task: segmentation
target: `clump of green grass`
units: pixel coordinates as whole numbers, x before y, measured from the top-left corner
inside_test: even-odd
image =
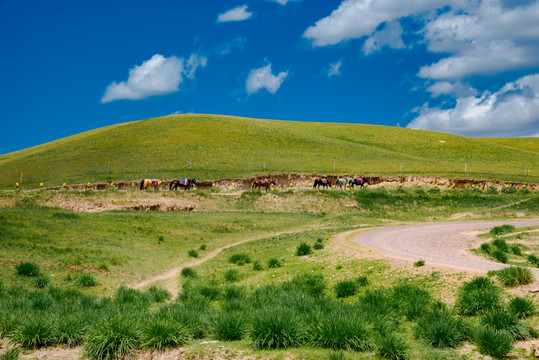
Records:
[[[17,275],[25,276],[30,277],[36,277],[40,275],[41,275],[41,271],[40,267],[36,264],[32,262],[20,262],[19,264],[15,266],[15,271]]]
[[[313,249],[316,250],[320,250],[324,248],[324,244],[322,243],[317,242],[313,244]]]
[[[421,267],[425,265],[425,261],[423,260],[419,260],[415,262],[414,262],[413,266],[416,267]]]
[[[492,242],[492,246],[493,245],[501,251],[505,252],[509,252],[509,247],[505,240],[503,239],[498,239],[494,239]]]
[[[37,277],[36,276],[34,283],[35,287],[41,289],[47,287],[50,283],[50,277],[46,275],[41,275]]]
[[[498,192],[497,188],[491,185],[490,185],[486,191],[487,194],[498,194]]]
[[[224,279],[229,282],[235,282],[239,280],[240,278],[240,272],[236,269],[228,269],[224,271],[223,276]]]
[[[295,312],[287,308],[278,306],[270,306],[258,311],[254,316],[253,322],[249,332],[250,337],[253,341],[255,347],[259,349],[282,348],[299,345],[302,341],[304,337],[304,329],[300,320],[297,316]]]
[[[189,267],[184,267],[181,271],[181,276],[188,278],[194,279],[198,278],[198,273],[196,270],[196,269]]]
[[[510,233],[517,231],[516,230],[515,226],[508,224],[504,224],[506,225],[497,226],[491,229],[489,233],[496,236],[503,235]]]
[[[55,343],[55,338],[52,324],[47,318],[41,317],[30,317],[23,320],[21,324],[16,328],[10,338],[13,343],[20,344],[23,348],[36,349],[52,345]]]
[[[410,352],[409,354],[410,347],[406,341],[401,337],[394,334],[385,334],[380,336],[377,342],[376,353],[380,356],[387,359],[394,360],[406,360],[410,358]]]
[[[535,266],[539,266],[539,257],[533,254],[529,254],[527,257],[528,262],[533,265]]]
[[[522,254],[521,248],[518,244],[514,244],[510,246],[512,253],[518,256],[521,256]]]
[[[253,270],[258,271],[263,270],[263,266],[261,262],[259,260],[255,260],[253,263],[253,267],[252,265]]]
[[[362,275],[363,276],[358,276],[355,280],[355,281],[360,287],[364,287],[368,285],[369,283],[369,281],[367,277]]]
[[[327,359],[330,360],[346,360],[346,358],[345,353],[341,350],[337,350],[339,351],[333,351],[330,353],[329,354]]]
[[[170,292],[167,289],[161,288],[155,285],[151,285],[146,291],[153,303],[161,303],[166,301],[170,299],[172,296]]]
[[[490,254],[492,250],[490,243],[482,243],[480,247],[480,250],[486,253],[486,254]]]
[[[141,336],[141,342],[143,346],[149,349],[160,351],[170,348],[177,348],[187,343],[190,338],[190,331],[185,325],[170,318],[159,317],[155,317],[149,321],[142,327]]]
[[[228,260],[230,264],[231,263],[241,266],[245,264],[251,263],[251,259],[249,255],[244,253],[238,253],[231,255]]]
[[[296,293],[305,294],[314,298],[318,298],[323,296],[326,288],[326,283],[323,275],[319,274],[307,274],[296,275],[292,280],[287,282],[283,284],[283,289],[289,291]]]
[[[192,249],[188,251],[188,256],[191,257],[197,258],[199,256],[199,252],[197,250],[193,249]]]
[[[506,286],[513,287],[520,285],[525,285],[533,282],[534,278],[533,274],[530,269],[521,267],[511,266],[498,271],[497,274],[498,281],[499,281]]]
[[[303,256],[308,255],[312,253],[312,249],[311,246],[304,242],[302,242],[296,249],[296,253],[295,251],[296,256]]]
[[[440,348],[451,347],[455,347],[465,340],[465,326],[462,319],[455,317],[453,313],[444,307],[440,308],[434,309],[420,317],[414,330],[417,337],[422,339],[432,346]]]
[[[213,333],[218,340],[225,341],[229,341],[242,340],[246,335],[248,328],[248,315],[239,311],[232,311],[228,312],[220,312],[213,321]]]
[[[80,287],[92,287],[97,286],[97,281],[95,277],[91,274],[85,273],[86,274],[82,274],[77,278],[76,283],[76,285]]]
[[[272,258],[268,260],[268,267],[271,268],[277,268],[282,266],[282,262],[278,259],[276,258]]]
[[[513,194],[517,192],[517,188],[513,186],[506,186],[502,188],[501,192],[507,194]]]
[[[501,306],[501,289],[490,279],[486,277],[475,277],[470,281],[465,283],[457,290],[457,298],[455,306],[459,314],[464,315],[476,315],[497,308]]]
[[[503,330],[497,330],[489,326],[478,326],[473,333],[472,340],[477,347],[480,353],[488,355],[497,358],[504,358],[513,348],[513,342],[512,338],[508,332]]]
[[[207,246],[206,244],[202,244],[201,246],[200,244],[199,250],[201,251],[205,251],[207,250]]]
[[[507,263],[508,259],[508,257],[507,253],[501,250],[497,249],[491,253],[491,256],[497,261],[503,263]]]
[[[513,297],[508,304],[508,308],[510,312],[519,318],[525,318],[530,316],[535,313],[535,306],[534,302],[530,299],[525,298],[521,297]]]
[[[340,281],[335,285],[334,290],[335,293],[337,298],[342,298],[352,296],[356,294],[358,290],[359,286],[359,285],[356,281],[350,280],[342,280],[344,281]]]
[[[140,338],[138,329],[136,325],[132,320],[125,316],[121,316],[115,315],[100,321],[90,328],[83,346],[83,350],[86,356],[92,359],[113,359],[130,357],[135,349],[139,348],[140,342]]]
[[[499,331],[505,331],[509,333],[512,339],[516,341],[525,339],[529,338],[531,334],[530,329],[519,320],[518,317],[512,314],[504,309],[493,309],[484,315],[481,320],[481,324],[491,327]]]
[[[0,354],[0,360],[18,360],[21,351],[19,348],[15,347],[8,347],[3,354]]]
[[[64,314],[56,319],[55,333],[55,337],[58,344],[64,344],[69,347],[79,346],[84,340],[88,326],[87,321],[80,313],[76,313],[74,314]]]

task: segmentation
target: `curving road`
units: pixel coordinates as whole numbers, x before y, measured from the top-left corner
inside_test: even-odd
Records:
[[[490,261],[480,256],[475,255],[468,250],[468,243],[476,239],[475,234],[466,233],[471,231],[488,230],[493,227],[505,224],[511,224],[517,227],[532,226],[539,226],[539,220],[512,220],[508,221],[479,221],[424,224],[382,228],[364,232],[357,235],[352,240],[365,247],[378,250],[392,257],[414,261],[421,259],[428,263],[460,270],[473,271],[479,271],[498,270],[507,266],[503,264]],[[537,277],[539,277],[539,269],[532,269]]]

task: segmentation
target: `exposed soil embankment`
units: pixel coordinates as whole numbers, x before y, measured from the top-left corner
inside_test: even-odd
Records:
[[[440,187],[450,188],[455,187],[461,189],[471,188],[473,186],[482,190],[487,190],[489,186],[493,186],[500,190],[507,185],[519,188],[525,186],[530,190],[539,191],[539,184],[509,181],[475,179],[465,178],[452,178],[425,176],[417,176],[413,175],[405,176],[388,176],[357,174],[326,175],[314,174],[279,173],[277,174],[269,174],[244,178],[232,178],[213,180],[197,180],[197,189],[207,190],[214,187],[222,191],[235,189],[242,190],[247,190],[255,180],[274,178],[276,182],[277,189],[284,190],[291,188],[307,188],[312,186],[313,181],[317,178],[326,177],[334,183],[340,177],[366,177],[370,179],[371,186],[376,186],[382,184],[391,186],[401,184],[405,186],[415,185],[428,186],[432,186],[436,185]],[[112,184],[105,182],[86,184],[66,185],[65,190],[83,190],[87,188],[94,190],[107,190],[113,188],[121,190],[128,190],[132,188],[136,190],[140,189],[140,179],[136,180],[117,181]],[[160,190],[168,190],[172,179],[168,179],[160,186]],[[48,187],[47,190],[62,190],[60,185],[55,187]]]

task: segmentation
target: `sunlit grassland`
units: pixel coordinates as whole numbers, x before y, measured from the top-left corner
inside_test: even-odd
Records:
[[[539,153],[539,138],[535,137],[530,137],[526,138],[487,138],[481,139],[488,142],[494,143],[513,148],[516,148],[537,153]]]
[[[150,119],[111,126],[90,131],[31,148],[0,156],[0,188],[12,188],[23,172],[23,187],[37,187],[41,181],[48,185],[60,185],[64,183],[81,183],[111,180],[127,180],[154,177],[167,178],[190,177],[201,179],[214,179],[228,177],[242,177],[271,172],[401,174],[409,174],[481,178],[537,182],[539,178],[533,166],[539,162],[539,155],[535,144],[520,146],[509,146],[490,141],[434,132],[383,126],[352,124],[301,122],[254,119],[225,116],[188,114]],[[193,160],[193,169],[182,168],[189,160]],[[528,177],[523,174],[527,165],[530,169]],[[466,162],[467,172],[463,172]]]

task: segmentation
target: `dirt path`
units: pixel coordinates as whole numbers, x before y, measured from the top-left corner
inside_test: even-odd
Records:
[[[171,268],[160,274],[134,284],[130,285],[130,287],[137,289],[143,288],[153,283],[163,281],[162,287],[164,287],[174,295],[177,294],[180,289],[178,285],[179,280],[178,277],[183,268],[188,267],[195,267],[214,258],[224,250],[233,247],[249,242],[281,235],[301,232],[309,230],[328,229],[333,227],[328,227],[312,226],[311,226],[284,231],[267,234],[251,238],[244,239],[240,241],[215,249],[207,254],[205,257],[189,262],[173,268]]]
[[[484,272],[490,270],[498,270],[508,266],[503,264],[489,261],[483,257],[475,255],[468,250],[472,247],[478,247],[481,241],[477,237],[478,231],[485,230],[505,224],[511,224],[517,227],[530,226],[539,226],[539,219],[537,220],[483,221],[424,224],[382,228],[363,232],[356,236],[351,240],[362,246],[380,251],[391,257],[413,261],[421,259],[430,264],[472,272]],[[531,269],[535,274],[539,279],[539,269]]]

